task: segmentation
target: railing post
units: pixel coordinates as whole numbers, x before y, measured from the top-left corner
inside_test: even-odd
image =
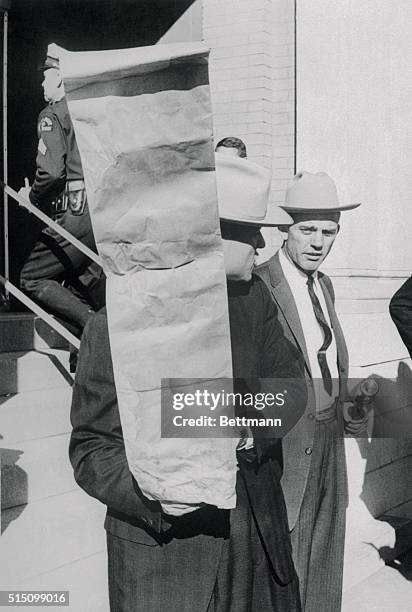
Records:
[[[0,0],[0,7],[3,12],[3,62],[2,81],[3,93],[2,97],[3,137],[3,179],[4,183],[8,184],[8,114],[7,110],[8,96],[8,77],[7,73],[8,63],[8,11],[10,7],[10,0]],[[3,212],[4,266],[4,275],[7,281],[9,278],[9,226],[8,203],[8,195],[4,190],[3,195]],[[8,303],[8,291],[6,288],[5,293],[6,300]]]

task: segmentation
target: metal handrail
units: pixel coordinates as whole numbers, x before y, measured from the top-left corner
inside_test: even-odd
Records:
[[[102,262],[98,255],[70,233],[37,208],[30,203],[29,200],[20,195],[13,189],[2,181],[0,179],[0,185],[7,194],[24,207],[32,214],[33,214],[63,237],[65,238],[81,251],[90,259],[97,263],[98,265],[102,266]]]
[[[81,251],[91,260],[102,266],[102,262],[98,255],[70,233],[33,205],[24,197],[20,195],[12,188],[0,180],[0,185],[4,191],[8,195],[47,225],[53,229]],[[0,282],[4,285],[5,289],[13,295],[27,307],[41,318],[58,333],[65,338],[77,349],[80,345],[80,341],[61,324],[57,321],[48,313],[26,295],[6,278],[0,275]]]
[[[80,345],[79,339],[77,338],[61,324],[57,321],[48,313],[8,280],[0,275],[0,282],[3,284],[7,291],[13,295],[32,311],[39,316],[58,333],[66,339],[71,344],[78,349]]]

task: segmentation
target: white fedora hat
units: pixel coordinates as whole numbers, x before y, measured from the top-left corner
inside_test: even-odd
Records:
[[[216,164],[216,176],[219,212],[220,219],[238,223],[262,226],[291,225],[294,220],[283,210],[277,206],[267,212],[270,187],[270,174],[268,170],[246,159],[224,155],[217,152],[215,156]]]
[[[339,203],[337,191],[334,181],[330,178],[328,174],[321,172],[314,174],[304,171],[295,175],[292,182],[286,190],[285,202],[282,206],[287,212],[298,212],[319,211],[336,212],[353,209],[361,205],[359,203],[355,203],[343,205]]]

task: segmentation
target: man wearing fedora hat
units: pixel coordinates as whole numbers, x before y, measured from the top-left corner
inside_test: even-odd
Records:
[[[308,400],[305,413],[297,425],[283,440],[284,470],[282,484],[286,500],[295,564],[299,578],[303,610],[307,612],[339,612],[341,605],[345,526],[347,499],[346,469],[343,432],[356,434],[365,426],[364,421],[352,422],[343,405],[347,395],[348,357],[344,336],[334,307],[334,293],[331,280],[318,269],[329,253],[338,234],[341,211],[356,208],[359,204],[340,205],[335,184],[327,174],[303,172],[296,175],[286,192],[284,208],[293,217],[293,224],[280,230],[286,234],[283,246],[269,261],[258,267],[257,272],[266,282],[279,313],[279,318],[286,336],[299,349],[308,386]]]
[[[80,156],[75,137],[73,125],[69,114],[64,88],[59,69],[59,48],[51,43],[42,69],[44,76],[42,84],[47,105],[39,114],[37,131],[39,140],[36,161],[36,174],[32,187],[25,186],[18,192],[55,219],[58,224],[91,249],[96,250],[87,202]],[[49,227],[44,227],[21,272],[21,287],[28,295],[62,320],[78,336],[94,310],[100,308],[104,302],[104,278],[100,267],[91,261],[66,239]]]
[[[70,445],[70,456],[77,482],[87,492],[107,505],[106,527],[108,548],[110,605],[113,612],[159,612],[166,609],[170,612],[293,612],[301,610],[297,580],[293,563],[286,511],[280,484],[281,468],[281,451],[278,439],[254,437],[254,430],[247,430],[238,445],[237,506],[232,512],[207,505],[194,509],[190,505],[183,516],[176,517],[166,513],[159,502],[150,501],[143,495],[128,466],[118,408],[109,344],[106,313],[102,311],[89,321],[83,334],[73,395],[71,414],[73,429]],[[307,395],[297,351],[285,337],[277,319],[275,306],[263,281],[253,274],[254,261],[258,249],[265,246],[260,227],[291,223],[289,215],[281,209],[267,215],[267,204],[270,182],[269,172],[247,160],[216,154],[217,183],[227,284],[233,367],[233,375],[241,389],[273,391],[274,378],[293,378],[285,411],[285,430],[296,424],[303,412]]]

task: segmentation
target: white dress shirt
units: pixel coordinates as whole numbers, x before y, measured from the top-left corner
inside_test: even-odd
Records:
[[[279,259],[282,270],[294,297],[305,340],[314,387],[316,399],[316,411],[320,412],[330,407],[339,392],[339,378],[337,362],[337,347],[323,291],[318,279],[317,271],[312,275],[314,280],[313,287],[322,309],[326,321],[331,329],[332,335],[332,341],[326,352],[327,363],[332,377],[332,395],[328,394],[324,387],[322,375],[317,357],[317,353],[324,341],[324,333],[316,318],[307,285],[308,276],[293,264],[291,260],[286,256],[282,247],[279,252]]]

